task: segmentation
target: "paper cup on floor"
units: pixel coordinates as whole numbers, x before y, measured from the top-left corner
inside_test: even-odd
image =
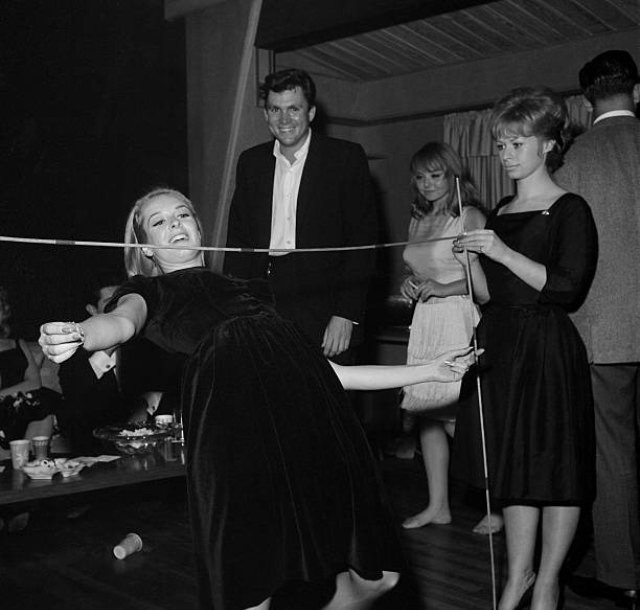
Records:
[[[132,554],[141,550],[143,546],[141,537],[135,533],[129,533],[119,544],[114,547],[113,552],[114,556],[118,559],[121,560]]]
[[[35,456],[35,459],[43,459],[48,457],[49,448],[49,444],[50,438],[47,436],[36,436],[32,438],[32,443]]]
[[[27,439],[16,440],[10,441],[10,449],[13,469],[21,469],[29,460],[29,456],[31,441]]]

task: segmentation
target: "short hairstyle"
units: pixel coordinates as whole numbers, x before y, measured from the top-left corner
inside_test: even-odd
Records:
[[[310,108],[316,105],[316,87],[310,75],[306,72],[302,70],[294,68],[290,68],[271,73],[266,78],[260,89],[261,97],[265,103],[270,92],[279,93],[289,90],[300,88]]]
[[[410,170],[412,174],[421,169],[429,171],[444,171],[449,187],[447,207],[449,213],[453,216],[459,216],[457,193],[455,186],[455,177],[459,178],[462,205],[482,208],[475,185],[467,170],[463,167],[462,160],[456,151],[448,144],[436,141],[427,143],[412,156],[410,163]],[[412,217],[419,219],[430,213],[434,206],[422,196],[416,187],[412,177],[412,185],[414,193],[414,198],[411,211]]]
[[[631,95],[634,87],[640,80],[637,66],[629,53],[623,50],[609,50],[597,56],[583,66],[579,73],[579,83],[585,97],[593,104],[596,100],[605,99],[619,95]]]
[[[126,244],[142,244],[147,243],[148,238],[140,222],[142,209],[146,203],[159,196],[168,196],[173,197],[184,204],[191,211],[201,237],[203,233],[201,222],[197,213],[192,203],[185,195],[178,191],[170,188],[160,187],[150,191],[135,202],[126,221],[124,240]],[[128,276],[138,275],[151,276],[158,275],[160,272],[155,263],[143,254],[141,247],[125,247],[124,253],[125,267]]]
[[[123,272],[109,269],[100,269],[91,275],[87,283],[85,293],[85,298],[86,302],[95,305],[99,300],[101,295],[100,291],[104,288],[115,286],[119,286],[125,282],[126,278]]]
[[[534,136],[555,142],[553,149],[547,154],[546,165],[552,172],[562,163],[562,156],[565,146],[565,135],[569,125],[567,108],[563,98],[551,89],[542,87],[527,87],[514,89],[496,102],[492,110],[490,121],[490,129],[493,137],[497,139],[502,136]]]

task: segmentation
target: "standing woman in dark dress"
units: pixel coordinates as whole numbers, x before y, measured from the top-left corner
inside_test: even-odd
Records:
[[[468,350],[455,350],[423,365],[411,367],[339,366],[329,362],[292,324],[280,318],[271,305],[260,300],[266,284],[261,281],[232,280],[204,269],[202,257],[200,223],[189,200],[175,190],[153,190],[135,204],[127,223],[126,243],[150,244],[161,248],[130,248],[124,253],[127,270],[133,277],[116,292],[105,314],[93,316],[80,324],[55,322],[42,325],[40,342],[46,355],[58,363],[68,358],[82,345],[89,351],[112,348],[139,333],[169,352],[183,355],[185,362],[182,399],[186,436],[188,494],[199,586],[200,607],[209,610],[268,609],[273,595],[287,583],[335,578],[336,593],[325,609],[364,610],[396,582],[404,561],[384,491],[362,429],[347,401],[344,389],[371,389],[400,386],[426,381],[453,382],[461,378],[469,363]]]
[[[594,274],[597,257],[597,234],[589,207],[581,197],[558,188],[549,175],[550,167],[559,160],[567,111],[562,99],[549,89],[516,89],[495,104],[491,126],[503,167],[516,182],[517,195],[503,199],[489,217],[485,229],[464,232],[453,244],[460,257],[463,250],[481,254],[472,269],[475,297],[485,305],[478,329],[478,344],[486,350],[479,361],[491,495],[503,503],[508,559],[508,578],[499,602],[499,610],[514,610],[531,597],[532,610],[551,610],[560,604],[559,573],[574,536],[582,506],[594,500],[594,430],[592,398],[587,357],[583,344],[568,315],[584,296]],[[476,465],[482,463],[477,407],[467,403],[458,416],[454,453],[455,471],[481,486],[483,478]],[[542,544],[538,573],[534,572],[534,554],[539,527]],[[465,378],[462,394],[472,391],[473,381]]]

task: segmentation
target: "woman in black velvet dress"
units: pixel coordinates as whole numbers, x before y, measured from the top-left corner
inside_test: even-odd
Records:
[[[127,228],[127,243],[145,243],[154,247],[129,248],[124,256],[131,279],[116,292],[106,314],[91,317],[81,324],[56,322],[43,325],[40,342],[46,355],[59,363],[81,346],[90,351],[113,347],[140,333],[165,350],[184,355],[183,416],[185,421],[189,502],[202,608],[221,610],[268,609],[272,596],[288,582],[319,581],[335,576],[337,592],[325,608],[361,610],[396,583],[403,562],[389,507],[364,435],[345,398],[344,389],[370,389],[399,386],[427,380],[452,381],[459,379],[469,364],[468,350],[457,350],[420,367],[341,367],[328,362],[317,348],[308,343],[291,323],[283,321],[264,300],[266,283],[234,280],[207,271],[202,264],[200,224],[189,200],[174,190],[155,190],[138,201],[131,212]]]
[[[485,229],[466,232],[454,242],[454,252],[470,251],[481,254],[472,271],[477,301],[486,304],[477,332],[479,345],[485,349],[479,363],[486,432],[490,492],[503,503],[509,572],[498,609],[514,610],[525,596],[532,595],[532,610],[548,610],[558,606],[560,569],[575,533],[581,508],[594,498],[594,420],[588,360],[583,344],[567,313],[580,303],[593,278],[597,257],[597,236],[590,209],[582,197],[565,192],[552,181],[547,167],[557,160],[567,113],[563,100],[548,89],[516,89],[494,106],[492,130],[502,163],[509,176],[516,181],[517,195],[502,200],[489,216]],[[476,406],[462,407],[457,421],[454,470],[482,486],[481,453],[469,451],[480,437]],[[542,546],[537,578],[533,566],[538,528],[542,529]],[[462,395],[474,384],[464,381]]]

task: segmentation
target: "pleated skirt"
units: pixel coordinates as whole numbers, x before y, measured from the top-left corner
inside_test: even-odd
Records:
[[[478,309],[467,296],[451,296],[451,297],[431,299],[425,302],[416,304],[412,321],[407,351],[407,364],[425,364],[447,350],[465,347],[471,344],[474,329],[479,319]],[[448,383],[428,382],[404,387],[401,407],[408,411],[419,413],[432,419],[451,421],[455,420],[461,382]]]
[[[479,372],[486,439],[489,487],[494,498],[512,504],[555,505],[589,503],[595,495],[595,443],[593,402],[588,361],[583,343],[565,311],[553,306],[497,306],[485,310],[477,332],[479,346],[486,350],[480,358]],[[484,487],[482,449],[476,377],[473,370],[463,381],[452,460],[453,473],[480,488]]]

